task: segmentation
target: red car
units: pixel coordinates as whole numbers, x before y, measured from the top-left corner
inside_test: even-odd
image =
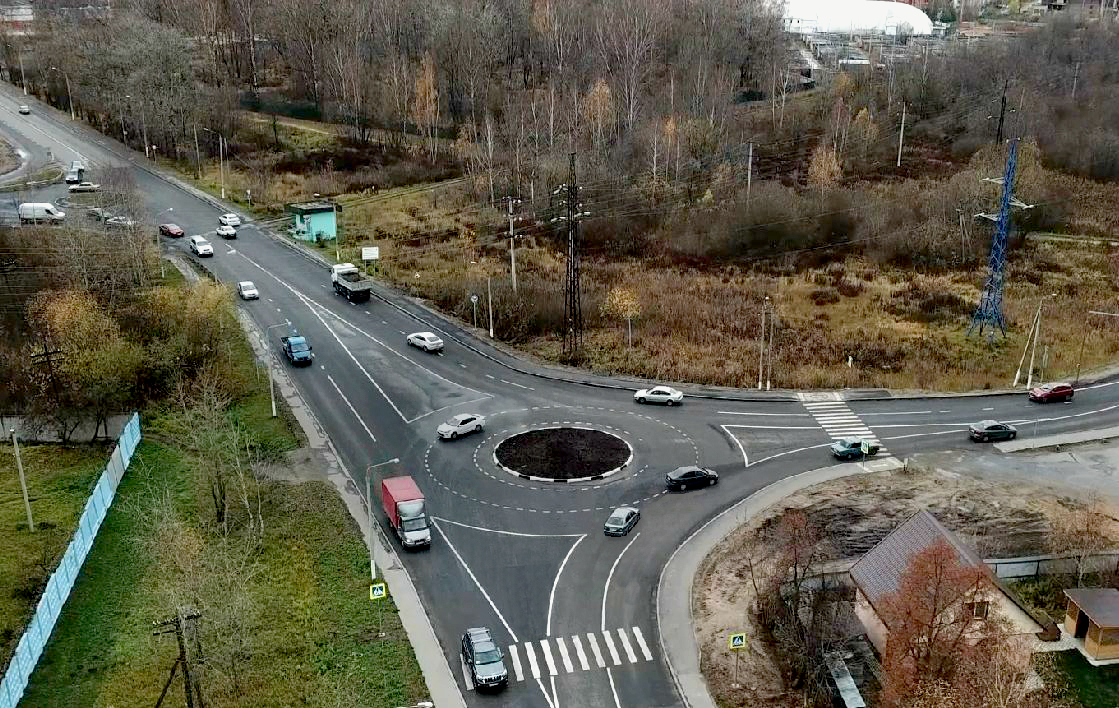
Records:
[[[1074,389],[1069,383],[1046,383],[1034,388],[1029,391],[1029,400],[1041,403],[1046,403],[1056,401],[1068,402],[1074,397]]]
[[[181,237],[185,235],[185,233],[183,229],[175,224],[161,224],[159,228],[160,235],[170,237]]]

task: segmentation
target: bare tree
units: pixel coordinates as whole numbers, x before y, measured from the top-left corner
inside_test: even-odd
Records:
[[[645,82],[652,68],[657,45],[669,16],[669,8],[665,0],[616,0],[604,4],[596,25],[596,33],[603,67],[614,76],[621,93],[622,116],[626,130],[632,128],[637,120],[641,97],[645,87]]]

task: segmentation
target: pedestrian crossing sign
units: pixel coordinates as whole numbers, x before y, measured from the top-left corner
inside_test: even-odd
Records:
[[[862,454],[865,455],[870,455],[870,443],[866,440],[862,440],[860,445]]]
[[[743,631],[739,633],[733,633],[728,636],[728,647],[730,650],[737,651],[747,648],[747,642],[746,635]]]
[[[383,599],[387,596],[387,591],[385,583],[381,582],[371,584],[369,592],[370,600],[378,600]]]

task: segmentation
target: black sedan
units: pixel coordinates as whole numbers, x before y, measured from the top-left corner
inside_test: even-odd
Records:
[[[969,425],[969,436],[971,440],[979,442],[984,442],[996,440],[1011,440],[1016,438],[1017,432],[1016,428],[1011,425],[993,420],[985,420]]]
[[[685,466],[676,469],[666,475],[666,485],[669,490],[682,491],[691,488],[712,486],[718,483],[718,475],[714,470],[693,466]]]

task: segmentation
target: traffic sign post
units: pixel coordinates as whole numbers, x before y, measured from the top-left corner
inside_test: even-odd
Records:
[[[477,294],[471,294],[470,298],[473,308],[473,325],[476,329],[477,325],[477,305],[479,298]]]
[[[370,585],[370,600],[375,602],[377,609],[377,636],[379,639],[385,636],[382,630],[382,616],[383,612],[382,607],[384,603],[376,601],[383,600],[387,597],[387,588],[385,582],[377,582]]]
[[[870,443],[866,440],[862,440],[860,444],[860,448],[863,456],[868,456],[870,453]]]
[[[732,633],[728,637],[728,649],[734,652],[735,658],[734,678],[732,684],[732,688],[742,688],[738,682],[738,674],[739,658],[740,652],[748,647],[747,637],[745,632]]]

